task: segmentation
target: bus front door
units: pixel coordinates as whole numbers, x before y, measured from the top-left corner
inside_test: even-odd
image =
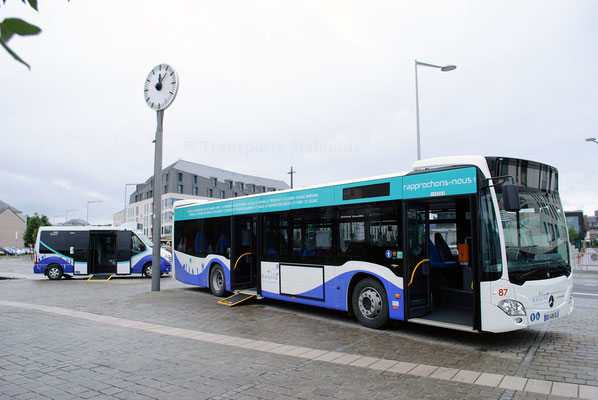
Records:
[[[430,273],[427,214],[428,216],[428,208],[426,204],[407,203],[406,208],[406,226],[407,230],[406,241],[406,270],[405,277],[408,300],[407,304],[408,318],[420,317],[429,313],[431,309]]]
[[[257,222],[257,216],[253,215],[241,216],[233,217],[233,239],[231,253],[231,278],[232,282],[231,287],[232,290],[255,288],[257,287],[257,238],[256,234]]]
[[[117,231],[116,236],[116,243],[117,269],[116,274],[131,274],[131,261],[132,253],[131,249],[132,243],[132,231]]]

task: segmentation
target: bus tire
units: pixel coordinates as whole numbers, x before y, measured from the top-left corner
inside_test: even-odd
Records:
[[[225,276],[223,268],[219,265],[215,265],[210,271],[209,286],[211,291],[215,296],[220,297],[224,297],[226,290]]]
[[[142,271],[142,275],[147,278],[152,278],[152,263],[148,263],[144,265]]]
[[[47,277],[51,280],[60,280],[63,275],[63,270],[61,266],[57,264],[51,264],[46,268],[46,273]]]
[[[371,278],[365,278],[357,283],[352,293],[352,309],[358,321],[364,326],[369,328],[378,329],[383,327],[387,324],[389,316],[389,309],[386,291],[383,286],[378,280]]]

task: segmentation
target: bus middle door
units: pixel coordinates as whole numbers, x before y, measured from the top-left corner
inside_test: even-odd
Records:
[[[232,282],[231,287],[233,290],[244,289],[252,289],[257,287],[257,268],[258,262],[256,228],[257,228],[257,215],[243,215],[233,217],[234,224],[231,260],[231,270]]]
[[[132,253],[131,249],[132,237],[132,231],[116,231],[116,245],[117,267],[117,274],[131,274],[131,259]]]
[[[408,318],[414,318],[423,316],[431,312],[430,271],[429,256],[428,209],[428,205],[424,203],[406,202],[406,227],[407,233],[405,236],[406,244],[405,248],[406,254],[406,268],[405,279],[408,299],[406,306],[408,314]]]

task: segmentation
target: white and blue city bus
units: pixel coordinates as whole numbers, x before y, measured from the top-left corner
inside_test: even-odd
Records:
[[[124,227],[100,227],[88,226],[82,227],[68,226],[54,227],[39,227],[34,250],[35,260],[34,273],[45,274],[50,280],[57,280],[64,276],[79,276],[99,274],[114,274],[119,275],[142,274],[147,277],[151,277],[152,271],[152,242],[143,234]],[[160,274],[171,272],[171,254],[161,248],[161,257]]]
[[[380,328],[392,319],[475,332],[505,332],[543,323],[570,314],[573,308],[571,271],[567,228],[558,192],[558,171],[551,166],[527,160],[500,157],[460,156],[417,161],[409,172],[341,183],[281,191],[211,202],[186,200],[175,203],[174,246],[175,277],[182,282],[208,288],[217,296],[249,289],[261,297],[351,312],[365,327]]]

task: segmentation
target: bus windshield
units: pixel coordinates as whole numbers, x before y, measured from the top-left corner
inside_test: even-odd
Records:
[[[136,232],[136,235],[149,247],[153,247],[153,242],[144,234],[140,232]]]
[[[512,283],[521,284],[528,280],[535,280],[551,278],[564,275],[569,276],[571,269],[569,261],[568,236],[562,208],[558,194],[554,193],[538,191],[526,191],[520,190],[520,212],[506,212],[503,207],[502,194],[498,194],[500,212],[504,234],[507,257],[509,279]]]

